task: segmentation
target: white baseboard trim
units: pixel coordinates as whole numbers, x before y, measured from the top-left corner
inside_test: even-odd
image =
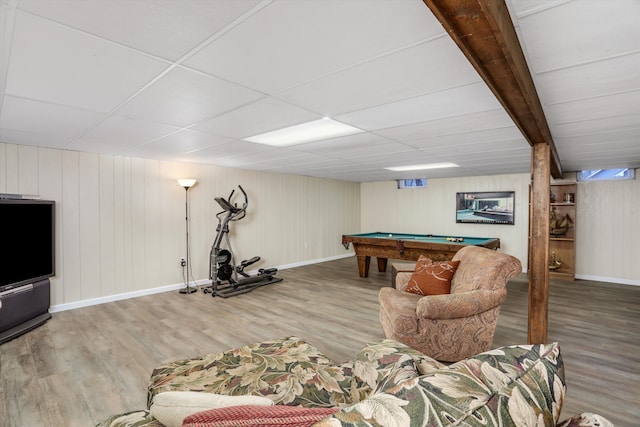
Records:
[[[53,313],[80,308],[111,302],[171,291],[182,289],[186,285],[183,283],[175,284],[135,291],[95,298],[68,303],[52,305],[48,312]],[[280,270],[315,264],[345,258],[355,255],[349,252],[348,254],[287,264],[277,267]],[[210,280],[206,279],[196,280],[197,286],[206,285],[210,285]],[[257,269],[248,273],[252,275],[257,273]]]
[[[640,280],[635,280],[616,278],[604,277],[598,276],[584,275],[576,274],[575,277],[577,279],[595,281],[611,283],[629,285],[640,286]]]
[[[50,307],[49,312],[53,313],[96,305],[111,302],[133,298],[181,289],[186,286],[183,282],[179,284],[175,284],[135,291],[106,296],[78,301],[69,303],[54,305]],[[197,286],[209,284],[210,280],[205,279],[196,281]]]
[[[348,253],[343,255],[339,255],[323,258],[313,260],[298,262],[296,263],[286,264],[277,268],[281,269],[286,269],[315,264],[346,258],[351,257],[355,255],[352,251]]]
[[[629,285],[640,286],[640,280],[633,280],[616,278],[597,276],[575,274],[575,279],[582,280],[586,280],[602,282],[620,284]],[[527,273],[527,269],[523,269],[523,273]]]

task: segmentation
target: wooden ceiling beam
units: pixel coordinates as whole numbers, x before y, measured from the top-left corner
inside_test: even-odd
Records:
[[[562,167],[538,96],[513,24],[504,0],[423,0],[498,99],[532,147],[536,144],[546,144],[550,146],[551,160],[551,175],[555,178],[562,178]]]

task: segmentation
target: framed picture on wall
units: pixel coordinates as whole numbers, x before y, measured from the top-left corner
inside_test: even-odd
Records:
[[[458,192],[456,195],[456,223],[495,224],[503,224],[514,225],[515,191],[503,191],[501,192]]]

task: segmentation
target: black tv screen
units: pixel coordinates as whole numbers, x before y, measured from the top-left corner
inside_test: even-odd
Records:
[[[2,242],[0,246],[0,292],[26,284],[33,283],[50,277],[55,274],[55,202],[42,200],[8,199],[0,199],[0,222],[2,229]]]
[[[514,224],[514,217],[515,195],[515,191],[505,191],[503,192],[458,192],[456,195],[456,223],[495,224]]]

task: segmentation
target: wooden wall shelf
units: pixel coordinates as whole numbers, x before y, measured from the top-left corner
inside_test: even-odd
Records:
[[[565,234],[557,235],[550,235],[549,242],[549,264],[552,265],[554,256],[562,263],[558,269],[549,271],[549,276],[575,279],[575,253],[576,221],[576,190],[577,188],[575,183],[558,183],[556,184],[550,184],[551,195],[550,196],[550,213],[554,213],[559,224],[567,215],[571,220],[570,225]]]

